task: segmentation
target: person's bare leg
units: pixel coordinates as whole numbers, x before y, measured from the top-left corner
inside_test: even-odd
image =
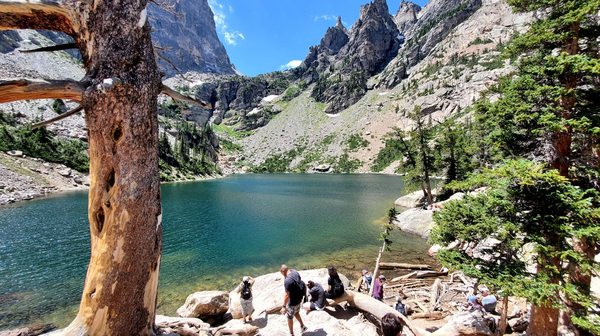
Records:
[[[287,319],[288,326],[290,334],[291,335],[293,335],[293,319]]]
[[[296,319],[299,321],[301,329],[302,328],[304,327],[304,324],[302,320],[299,312],[298,311],[295,315]]]

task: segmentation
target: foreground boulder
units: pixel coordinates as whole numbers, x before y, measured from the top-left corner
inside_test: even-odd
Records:
[[[177,314],[182,317],[195,318],[210,318],[222,315],[226,313],[229,307],[229,293],[222,291],[205,291],[203,292],[197,292],[189,295],[186,300],[185,304],[177,310]]]
[[[362,314],[354,311],[349,311],[339,308],[327,307],[328,311],[313,311],[307,314],[302,309],[300,315],[308,329],[305,335],[346,336],[374,336],[378,335],[376,326],[366,320]],[[253,322],[252,325],[259,326],[261,335],[289,335],[286,316],[279,314],[272,314],[270,315],[262,315]],[[238,320],[233,320],[224,325],[224,329],[235,330],[242,329],[243,323]],[[300,334],[299,324],[295,321],[294,326],[296,335]]]
[[[158,330],[158,334],[167,335],[175,333],[181,335],[210,335],[209,328],[210,330],[210,325],[197,318],[168,317],[168,316],[157,315],[155,319],[155,324]]]
[[[35,336],[47,333],[55,329],[55,326],[51,324],[37,324],[29,326],[12,330],[0,331],[0,336]]]
[[[436,336],[454,336],[458,335],[465,336],[491,336],[495,335],[490,328],[490,324],[494,323],[493,319],[485,318],[481,312],[476,311],[474,312],[466,312],[453,315],[447,324],[432,334]]]

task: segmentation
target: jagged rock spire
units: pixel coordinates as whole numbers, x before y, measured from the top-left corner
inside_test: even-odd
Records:
[[[341,16],[339,16],[337,17],[336,28],[341,29],[345,29],[344,25],[343,25]]]
[[[399,10],[398,11],[394,18],[394,22],[395,22],[398,28],[401,33],[405,33],[409,29],[417,22],[417,14],[420,12],[421,8],[420,6],[412,2],[403,0],[400,4]]]

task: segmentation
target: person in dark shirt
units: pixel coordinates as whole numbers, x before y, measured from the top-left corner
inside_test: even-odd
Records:
[[[319,283],[315,283],[310,279],[307,284],[308,290],[311,297],[310,302],[304,303],[304,308],[307,312],[307,313],[313,310],[322,310],[325,306],[326,303],[325,298],[325,292],[323,288]]]
[[[295,317],[300,324],[301,332],[304,333],[307,329],[302,320],[300,314],[300,307],[304,297],[306,294],[306,287],[302,281],[300,275],[296,270],[290,269],[285,265],[281,265],[280,270],[281,274],[285,277],[284,282],[285,294],[283,302],[283,307],[281,311],[282,314],[286,314],[289,331],[292,336],[294,335],[293,326],[293,318]]]
[[[344,294],[344,286],[342,281],[339,276],[335,267],[329,265],[328,270],[329,275],[328,282],[328,287],[325,295],[327,299],[334,299],[339,297]]]

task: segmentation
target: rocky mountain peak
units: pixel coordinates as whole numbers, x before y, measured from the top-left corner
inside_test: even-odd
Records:
[[[410,29],[417,21],[417,14],[421,11],[421,7],[413,2],[407,1],[402,1],[399,9],[394,18],[394,22],[395,22],[400,32],[404,33]]]
[[[172,9],[164,9],[153,3],[149,4],[149,17],[151,21],[153,30],[152,35],[153,41],[162,48],[160,52],[161,58],[165,58],[177,66],[178,70],[182,72],[193,71],[202,73],[235,74],[235,69],[231,62],[223,45],[217,36],[214,15],[207,0],[172,0]],[[178,72],[164,60],[158,59],[161,70],[170,76]]]
[[[339,29],[341,29],[346,30],[345,26],[343,24],[341,16],[338,16],[337,18],[336,25],[335,27]]]
[[[340,51],[341,56],[351,58],[351,67],[365,70],[367,74],[372,75],[381,70],[391,59],[395,57],[400,46],[398,38],[399,32],[389,12],[387,4],[385,0],[374,0],[374,1],[361,7],[361,14],[357,22],[352,28],[350,32],[350,40],[344,49]]]
[[[337,54],[341,48],[345,46],[349,40],[348,33],[347,29],[344,26],[341,21],[341,17],[338,17],[338,21],[334,27],[330,27],[325,34],[321,41],[319,46],[320,52],[324,52],[330,55]]]

